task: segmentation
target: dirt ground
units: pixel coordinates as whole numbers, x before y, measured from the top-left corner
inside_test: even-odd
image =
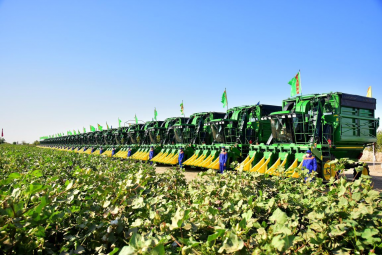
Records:
[[[374,167],[373,163],[368,163],[371,177],[373,182],[373,187],[377,190],[382,191],[382,168],[381,161],[377,163],[376,162]],[[191,168],[186,168],[185,174],[184,174],[187,181],[189,181],[197,177],[197,174],[202,171]],[[171,167],[167,166],[158,166],[157,164],[156,169],[157,174],[158,173],[162,173],[164,172],[169,168]],[[350,180],[353,179],[353,170],[345,172],[346,175]]]

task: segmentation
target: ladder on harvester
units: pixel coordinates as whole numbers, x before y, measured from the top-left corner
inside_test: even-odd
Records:
[[[309,117],[310,117],[308,123],[308,131],[307,129],[308,137],[308,142],[312,143],[314,142],[317,126],[317,120],[318,114],[317,107],[311,110],[311,113]]]

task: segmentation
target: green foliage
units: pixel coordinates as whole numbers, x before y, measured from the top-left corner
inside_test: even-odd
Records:
[[[380,131],[377,131],[377,142],[376,147],[377,151],[382,152],[382,130],[378,130]]]
[[[181,171],[174,169],[162,174],[157,174],[151,165],[94,156],[23,146],[1,145],[0,150],[0,203],[0,250],[7,254],[198,254],[236,253],[241,254],[273,254],[277,253],[294,254],[356,254],[382,253],[382,203],[380,193],[371,189],[369,179],[365,177],[350,183],[345,179],[331,180],[328,187],[319,179],[304,181],[306,171],[301,173],[302,179],[296,179],[242,172],[230,172],[220,175],[211,170],[201,173],[198,178],[187,184]]]
[[[2,137],[0,137],[0,144],[6,143],[6,140]]]

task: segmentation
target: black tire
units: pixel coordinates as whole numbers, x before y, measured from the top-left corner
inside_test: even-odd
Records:
[[[317,173],[316,177],[319,178],[325,179],[324,178],[322,168],[322,162],[320,161],[317,162],[317,167],[316,171]]]

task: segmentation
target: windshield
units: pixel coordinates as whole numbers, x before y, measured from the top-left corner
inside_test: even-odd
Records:
[[[211,123],[211,128],[213,136],[213,138],[214,142],[219,143],[224,143],[225,141],[224,136],[224,132],[223,125],[215,123]]]
[[[137,133],[131,132],[129,134],[129,139],[130,137],[131,144],[136,144],[137,143],[136,134]]]
[[[114,134],[116,143],[119,144],[121,144],[121,140],[120,142],[121,138],[120,140],[121,136],[119,133],[120,132]]]
[[[170,144],[174,143],[174,132],[173,128],[172,128],[168,130],[165,142],[166,144]]]
[[[161,138],[161,134],[160,136],[159,131],[157,135],[157,131],[154,129],[150,130],[149,131],[150,142],[153,144],[157,144],[160,143]]]
[[[283,118],[282,119],[280,116],[276,116],[271,118],[271,125],[273,138],[276,142],[281,143],[292,143],[293,141],[293,137],[291,123],[291,119]]]
[[[176,128],[175,131],[175,138],[177,143],[183,143],[183,139],[182,128]]]

